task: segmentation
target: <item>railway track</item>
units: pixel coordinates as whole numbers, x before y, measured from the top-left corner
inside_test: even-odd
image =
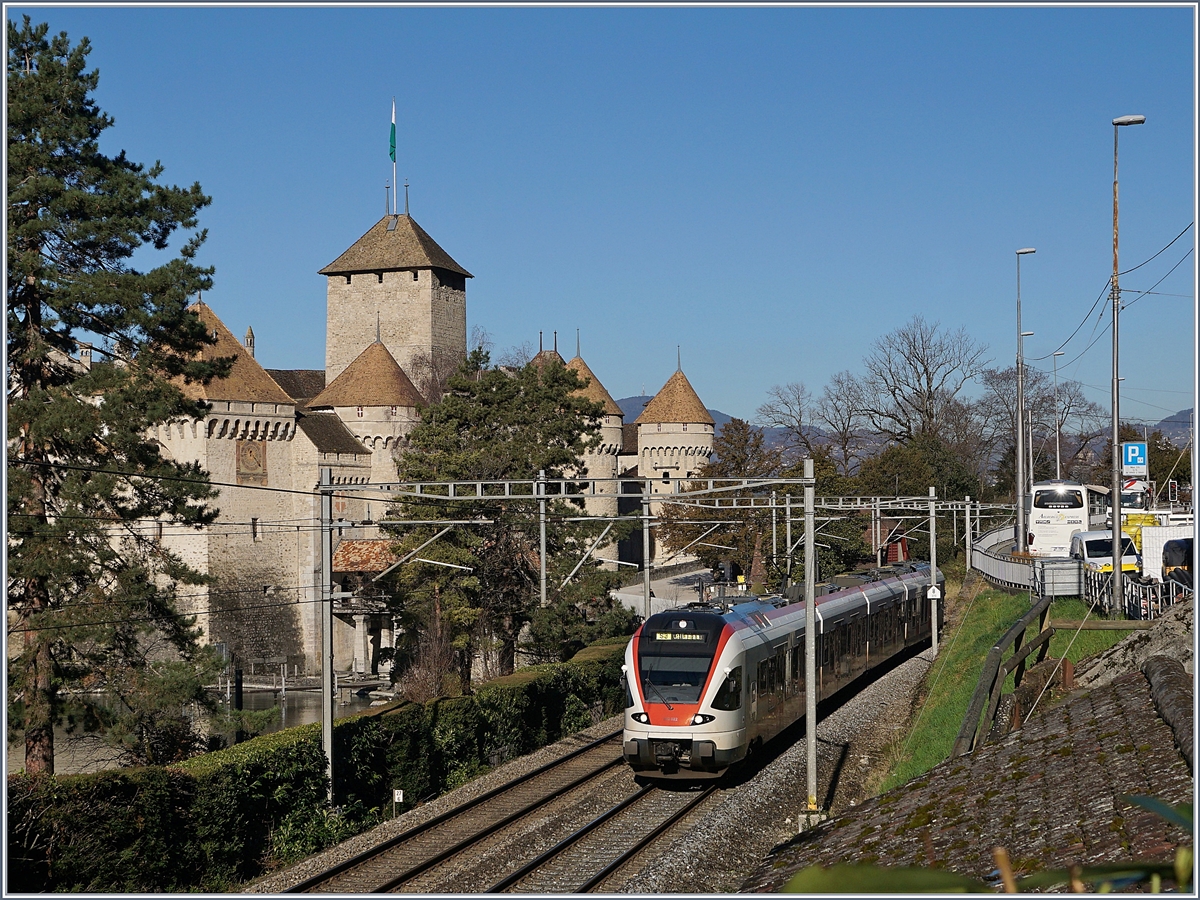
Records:
[[[507,826],[531,814],[622,764],[620,749],[621,732],[616,730],[566,755],[391,838],[371,849],[288,888],[288,893],[371,893],[395,890]]]
[[[670,791],[651,786],[645,786],[565,838],[513,873],[487,888],[487,893],[515,892],[534,893],[588,892],[597,889],[715,791],[715,784],[692,792]]]

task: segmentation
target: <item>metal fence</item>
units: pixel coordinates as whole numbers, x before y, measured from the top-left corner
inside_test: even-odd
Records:
[[[1171,581],[1163,582],[1141,583],[1127,577],[1122,580],[1124,598],[1120,605],[1114,604],[1112,589],[1112,573],[1101,573],[1085,570],[1082,575],[1082,597],[1091,605],[1108,614],[1120,611],[1127,619],[1140,620],[1152,620],[1158,618],[1172,606],[1192,595],[1192,591],[1181,584]]]
[[[1018,558],[990,549],[1013,539],[1013,525],[1006,525],[986,532],[972,542],[971,567],[977,570],[991,583],[1006,588],[1032,591],[1040,597],[1073,597],[1082,595],[1081,566],[1077,560],[1062,559]]]

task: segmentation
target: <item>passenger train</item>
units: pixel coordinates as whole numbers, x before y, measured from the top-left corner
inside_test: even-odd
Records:
[[[805,712],[805,603],[770,596],[741,602],[729,608],[698,603],[650,616],[634,634],[626,650],[623,677],[625,689],[623,756],[635,773],[648,779],[702,779],[719,777],[750,752],[801,718]],[[819,586],[816,602],[816,697],[820,701],[914,645],[930,640],[929,563],[910,563],[873,571],[874,579],[849,587]],[[938,628],[942,621],[942,604],[937,604]],[[939,591],[945,580],[938,572]]]

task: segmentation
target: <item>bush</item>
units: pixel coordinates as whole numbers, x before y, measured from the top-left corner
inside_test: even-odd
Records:
[[[319,725],[312,724],[273,733],[169,767],[149,767],[63,777],[8,776],[8,891],[160,892],[190,890],[224,890],[359,833],[390,814],[393,788],[405,790],[405,808],[470,780],[493,766],[592,724],[594,711],[609,715],[621,710],[620,668],[625,639],[611,639],[584,649],[569,662],[536,666],[481,686],[473,696],[437,699],[426,704],[402,703],[335,722],[335,809],[328,805]]]

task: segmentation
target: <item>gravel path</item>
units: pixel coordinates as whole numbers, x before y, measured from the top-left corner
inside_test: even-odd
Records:
[[[774,846],[795,836],[807,794],[806,749],[802,734],[789,747],[787,734],[765,747],[763,762],[719,790],[697,812],[674,827],[675,839],[603,885],[606,892],[639,893],[735,892],[753,867]],[[872,778],[886,768],[885,749],[909,719],[916,690],[930,662],[928,650],[894,669],[824,718],[818,726],[818,801],[835,812],[863,801]],[[242,890],[252,893],[276,893],[377,843],[621,726],[621,717],[613,717],[553,745],[503,765],[467,785],[283,871],[265,877]]]

